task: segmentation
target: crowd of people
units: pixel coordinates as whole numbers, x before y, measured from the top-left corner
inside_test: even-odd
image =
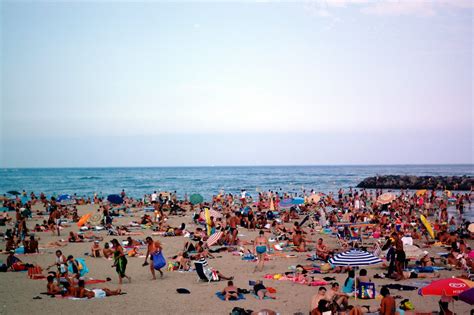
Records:
[[[256,262],[254,272],[265,271],[265,261],[268,255],[279,251],[299,253],[307,253],[316,260],[320,261],[326,272],[347,273],[347,278],[342,287],[335,281],[328,288],[321,286],[311,302],[311,314],[324,314],[346,312],[357,314],[371,312],[349,302],[361,282],[371,282],[365,269],[360,270],[356,282],[354,268],[329,265],[330,259],[339,252],[355,248],[371,252],[387,261],[386,272],[376,276],[401,281],[406,279],[439,277],[439,273],[430,271],[407,269],[409,260],[404,249],[415,245],[424,246],[442,245],[450,249],[444,257],[431,257],[426,250],[416,261],[416,267],[442,267],[458,269],[461,276],[469,278],[473,263],[473,256],[468,241],[474,236],[469,229],[470,222],[464,218],[465,208],[471,208],[472,193],[458,193],[430,191],[414,192],[403,190],[388,197],[380,190],[351,189],[347,191],[341,189],[336,193],[325,194],[308,191],[293,193],[274,191],[260,192],[255,200],[243,189],[239,195],[220,193],[207,202],[192,203],[186,194],[180,201],[176,193],[153,193],[140,199],[128,198],[123,190],[120,194],[123,202],[116,207],[96,195],[91,198],[74,198],[76,204],[64,204],[41,193],[38,198],[33,192],[26,204],[19,198],[4,201],[3,206],[16,214],[13,218],[5,211],[0,222],[11,227],[4,233],[5,251],[9,253],[6,269],[15,270],[23,263],[14,253],[21,247],[24,253],[39,253],[39,245],[34,233],[48,232],[61,237],[61,230],[81,221],[78,211],[78,205],[91,203],[98,205],[97,212],[101,216],[98,224],[114,238],[107,242],[86,220],[82,225],[86,230],[70,231],[67,239],[68,243],[91,241],[89,257],[111,259],[121,286],[124,280],[133,281],[127,273],[128,257],[138,256],[141,247],[146,247],[144,266],[149,266],[152,279],[156,279],[156,270],[163,277],[163,244],[149,236],[141,240],[131,238],[145,234],[133,231],[133,226],[118,226],[114,219],[117,215],[145,209],[136,225],[149,227],[159,237],[186,237],[182,248],[172,259],[177,270],[188,271],[194,269],[193,261],[206,267],[203,274],[210,279],[229,280],[222,292],[225,300],[236,299],[239,292],[231,277],[208,266],[207,259],[215,257],[214,253],[240,251],[242,255],[251,255]],[[57,249],[55,262],[47,268],[56,266],[56,270],[47,276],[48,293],[84,298],[122,294],[120,289],[112,290],[105,288],[94,290],[85,289],[84,274],[85,264],[71,255],[67,256]],[[381,314],[393,315],[397,308],[388,288],[381,291],[383,298],[379,310]],[[169,226],[168,219],[172,216],[185,218],[187,214],[197,226],[190,230],[184,222],[178,227]],[[260,298],[276,298],[258,281],[253,291]],[[330,248],[319,234],[335,235],[339,246]],[[259,232],[254,240],[239,239],[240,229]],[[33,215],[47,217],[43,222],[32,227],[27,224]],[[127,236],[126,251],[117,236]],[[431,218],[432,226],[423,221],[421,216]],[[62,247],[62,240],[47,245]],[[448,212],[450,205],[457,213]],[[363,242],[369,238],[375,242]]]

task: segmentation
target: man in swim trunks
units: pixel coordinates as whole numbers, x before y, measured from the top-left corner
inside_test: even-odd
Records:
[[[264,255],[267,251],[269,245],[268,240],[264,235],[264,231],[260,229],[259,236],[255,238],[254,245],[254,252],[258,259],[258,263],[255,268],[254,272],[258,270],[263,271],[264,263]]]
[[[148,264],[147,260],[149,256],[151,261],[153,258],[152,254],[162,249],[161,245],[158,241],[156,242],[155,243],[151,237],[147,237],[146,240],[147,247],[147,251],[145,259],[145,263],[144,261],[143,266],[150,265],[150,266],[150,271],[152,275],[152,280],[156,280],[155,270],[153,264],[154,263]],[[161,270],[157,270],[160,272],[160,276],[163,277],[163,273]]]
[[[111,290],[107,288],[89,290],[84,287],[85,283],[85,281],[81,279],[78,283],[78,287],[74,290],[74,296],[78,298],[82,298],[87,297],[88,299],[95,298],[102,298],[108,296],[118,295],[122,292],[121,291],[120,289],[115,290]]]
[[[231,245],[236,245],[237,243],[237,238],[238,232],[237,227],[240,222],[240,219],[234,214],[230,217],[229,222],[229,228],[231,236]]]

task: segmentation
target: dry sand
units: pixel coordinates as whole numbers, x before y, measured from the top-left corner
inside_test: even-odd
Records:
[[[223,289],[227,282],[202,283],[197,281],[197,276],[195,272],[186,273],[165,271],[164,278],[152,281],[148,267],[142,267],[143,258],[128,258],[127,274],[132,277],[132,283],[124,282],[122,289],[127,295],[88,300],[74,300],[51,298],[39,293],[46,291],[46,280],[29,280],[24,272],[14,272],[0,273],[0,314],[64,314],[68,313],[81,314],[94,313],[117,314],[143,313],[168,314],[229,314],[233,307],[238,306],[246,309],[259,310],[265,308],[274,310],[281,314],[293,314],[297,312],[308,314],[312,297],[317,291],[319,287],[310,287],[286,281],[264,280],[264,285],[274,287],[277,291],[277,300],[269,300],[259,301],[250,295],[246,295],[246,300],[228,302],[220,301],[214,293]],[[254,263],[243,261],[238,257],[226,252],[217,254],[219,258],[208,260],[210,265],[225,274],[235,276],[235,284],[241,288],[248,288],[248,281],[260,279],[267,273],[284,273],[291,265],[311,263],[306,260],[306,254],[297,254],[298,258],[289,258],[273,257],[266,265],[263,272],[253,273]],[[77,258],[84,257],[90,270],[88,277],[99,279],[112,278],[111,282],[89,286],[114,288],[118,288],[118,279],[111,261],[101,258],[90,258],[83,255],[90,250],[91,243],[70,243],[61,249],[65,255],[72,255]],[[438,310],[438,297],[420,297],[416,291],[407,292],[392,290],[392,295],[400,295],[411,300],[419,313]],[[39,255],[18,255],[25,262],[38,264],[43,267],[53,263],[55,249],[42,249]],[[167,258],[177,254],[187,239],[183,237],[155,237],[164,244],[164,253]],[[196,228],[189,215],[185,217],[171,217],[169,223],[173,226],[178,226],[182,222],[186,223],[188,229]],[[457,300],[454,305],[455,312],[459,314],[468,314],[471,308],[468,304]],[[35,233],[40,239],[40,245],[59,239],[49,232]],[[350,304],[370,305],[375,307],[380,304],[380,300],[358,300],[351,299]],[[142,212],[117,219],[121,225],[138,219]],[[240,229],[241,239],[251,240],[256,236],[256,232]],[[323,237],[329,245],[335,246],[335,239],[323,234],[313,234],[312,240]],[[96,206],[78,206],[80,214],[96,211]],[[69,230],[78,231],[77,225],[63,229],[61,238],[66,239]],[[380,267],[368,267],[369,277],[381,271]],[[460,273],[456,271],[442,271],[442,277],[449,277]],[[177,294],[176,289],[181,287],[189,289],[191,294]],[[380,285],[392,282],[391,280],[375,280],[379,291]],[[429,282],[429,279],[411,279],[401,283],[409,284],[416,280]],[[340,284],[344,283],[345,275],[335,275]],[[28,220],[28,225],[31,229],[35,223],[43,220]],[[431,254],[444,250],[440,248],[430,248]],[[101,231],[106,241],[114,238]],[[0,254],[0,260],[6,261],[6,254]],[[145,229],[145,235],[137,238],[143,238],[152,232]],[[3,237],[0,248],[5,249]],[[7,227],[0,227],[0,231],[4,232]],[[116,237],[121,241],[127,237]],[[43,299],[32,299],[40,295]]]

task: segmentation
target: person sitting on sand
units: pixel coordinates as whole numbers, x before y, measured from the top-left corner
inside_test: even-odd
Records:
[[[268,291],[261,280],[258,280],[253,288],[255,293],[258,297],[261,301],[262,300],[266,297],[273,299],[276,299],[276,297],[272,294],[268,292]]]
[[[31,235],[29,241],[25,243],[25,253],[39,253],[39,246],[38,242],[35,238],[34,235]]]
[[[102,248],[101,248],[98,240],[95,240],[91,247],[91,257],[95,257],[96,258],[101,257],[101,252]]]
[[[317,290],[319,291],[312,297],[311,304],[311,314],[313,314],[313,311],[317,309],[320,301],[322,300],[326,300],[328,303],[326,295],[326,291],[327,291],[325,287],[321,287]]]
[[[86,282],[82,279],[80,279],[78,283],[78,287],[74,289],[74,296],[77,298],[83,298],[85,297],[89,299],[94,298],[102,298],[108,296],[120,295],[121,294],[121,290],[119,289],[115,290],[111,290],[107,288],[95,289],[89,290],[84,287]]]
[[[56,257],[56,262],[51,265],[47,267],[47,270],[54,266],[57,266],[58,272],[60,274],[68,273],[67,272],[67,266],[66,268],[67,263],[67,259],[65,255],[63,254],[61,250],[57,250],[55,253]]]
[[[390,292],[388,288],[384,287],[383,286],[380,292],[380,293],[383,297],[380,306],[379,311],[380,315],[395,315],[396,311],[396,304],[395,300],[390,294]]]
[[[222,290],[222,294],[223,294],[226,301],[233,300],[237,300],[239,296],[238,292],[238,288],[234,286],[234,284],[232,280],[229,280],[226,287]]]
[[[218,276],[218,280],[222,279],[225,280],[233,280],[234,278],[233,276],[229,277],[226,276],[222,274],[219,270],[215,270],[215,269],[210,267],[207,262],[206,258],[204,256],[200,256],[202,257],[197,261],[201,264],[202,264],[204,271],[205,274],[208,279],[212,279],[213,273]]]
[[[306,250],[306,241],[303,235],[302,236],[302,231],[298,230],[296,230],[292,237],[293,243],[297,252],[305,252]]]
[[[325,244],[323,244],[323,239],[321,238],[319,238],[317,242],[316,249],[316,255],[322,259],[322,260],[327,261],[331,254],[331,252]]]
[[[66,288],[62,288],[54,281],[55,279],[56,278],[52,275],[48,275],[47,278],[47,293],[51,295],[56,295],[60,294],[64,296],[65,295],[69,292],[68,291]]]
[[[176,261],[178,264],[178,270],[182,270],[187,271],[191,268],[190,261],[188,254],[185,252],[179,252],[177,256],[176,257]]]
[[[344,311],[348,308],[348,303],[349,295],[346,294],[340,291],[340,287],[338,283],[336,282],[332,284],[331,288],[326,294],[326,296],[327,300],[332,301],[334,308],[339,311]]]
[[[109,243],[107,241],[104,245],[104,247],[102,251],[102,252],[104,256],[104,258],[108,259],[112,257],[113,257],[113,251],[110,247]]]

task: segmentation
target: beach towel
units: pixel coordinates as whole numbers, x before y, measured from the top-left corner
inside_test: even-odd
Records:
[[[161,251],[159,251],[157,252],[152,254],[153,264],[154,269],[157,270],[158,270],[166,266],[166,260],[163,255]]]
[[[82,277],[89,272],[89,270],[83,258],[77,258],[75,259],[78,265],[80,278],[81,277]],[[68,264],[68,272],[72,274],[74,273],[73,267],[72,264]]]
[[[225,296],[222,292],[218,291],[220,292],[216,292],[215,294],[220,300],[225,301]],[[234,301],[241,300],[245,299],[245,297],[242,293],[238,293],[238,299],[231,299],[228,301]]]

